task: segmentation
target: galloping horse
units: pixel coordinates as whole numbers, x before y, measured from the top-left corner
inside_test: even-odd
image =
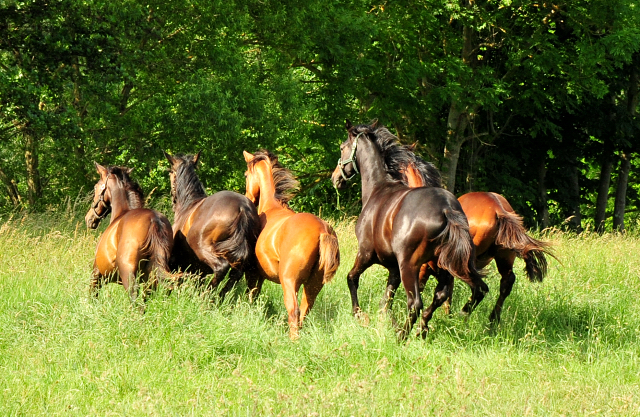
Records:
[[[463,195],[458,199],[469,223],[470,232],[476,247],[476,266],[481,269],[485,267],[494,259],[501,277],[500,293],[495,306],[489,318],[490,322],[499,322],[504,301],[510,294],[516,278],[512,268],[516,257],[524,259],[527,276],[531,282],[541,282],[547,272],[547,262],[545,254],[553,256],[549,249],[549,244],[535,239],[527,235],[521,217],[517,215],[507,200],[499,194],[490,192],[472,192]],[[403,181],[410,187],[432,187],[431,177],[418,167],[426,162],[414,154],[413,159],[407,158],[400,170]],[[430,271],[429,265],[424,265],[420,274],[420,280],[423,287],[429,277]]]
[[[263,229],[258,238],[256,249],[259,275],[250,279],[248,274],[247,281],[254,297],[258,295],[265,278],[282,286],[285,306],[288,312],[288,320],[291,340],[297,338],[299,329],[323,286],[332,279],[339,265],[339,249],[336,234],[328,224],[313,214],[305,213],[297,213],[290,209],[287,203],[293,195],[292,191],[297,188],[298,183],[290,172],[279,163],[277,157],[271,153],[263,150],[252,154],[245,151],[244,155],[248,168],[246,172],[246,196],[257,205]],[[303,293],[300,307],[298,303],[298,291],[303,285]]]
[[[392,178],[386,168],[392,164],[385,163],[386,156],[391,158],[400,146],[398,139],[385,128],[372,125],[353,126],[347,119],[348,138],[341,146],[341,157],[332,175],[333,184],[337,188],[343,187],[348,180],[360,172],[362,177],[362,210],[355,227],[359,246],[355,264],[347,276],[354,314],[361,312],[357,296],[360,275],[372,264],[380,264],[390,271],[384,300],[386,307],[391,303],[393,294],[401,282],[405,288],[409,315],[398,336],[406,338],[423,306],[419,285],[419,273],[421,265],[433,261],[438,282],[431,305],[422,313],[421,325],[423,338],[428,330],[428,323],[436,309],[448,298],[453,286],[453,274],[469,285],[473,295],[463,310],[470,313],[489,290],[475,266],[475,251],[466,218],[459,203],[451,193],[441,188],[412,188]]]
[[[239,280],[245,269],[253,264],[255,245],[260,229],[260,222],[254,204],[241,194],[229,191],[223,191],[207,196],[195,170],[200,155],[180,155],[172,156],[165,152],[165,155],[171,166],[170,176],[173,205],[175,216],[173,230],[175,244],[171,260],[172,267],[184,269],[191,268],[191,272],[199,272],[201,276],[214,274],[208,286],[215,289],[229,272],[229,278],[226,285],[220,292],[221,299]]]
[[[154,276],[166,277],[170,275],[168,263],[173,245],[171,225],[166,216],[154,210],[143,208],[144,203],[142,191],[139,185],[131,180],[129,176],[131,169],[117,166],[105,166],[94,163],[101,179],[95,184],[93,204],[85,216],[87,228],[96,229],[101,221],[111,212],[110,224],[100,238],[96,251],[90,288],[91,293],[97,296],[99,288],[105,280],[117,281],[118,276],[133,303],[138,293],[138,284],[136,276],[140,272],[140,281],[153,281]]]

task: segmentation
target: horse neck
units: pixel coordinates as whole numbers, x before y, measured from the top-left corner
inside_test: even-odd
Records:
[[[128,192],[120,183],[116,183],[109,188],[111,199],[111,219],[110,223],[112,223],[121,216],[125,213],[132,209],[138,207],[132,207],[128,197]]]
[[[268,167],[266,162],[261,162],[255,167],[254,171],[258,178],[260,193],[257,210],[259,215],[269,210],[276,209],[284,209],[279,201],[275,197],[276,191],[272,173],[270,167]]]
[[[173,207],[176,218],[177,219],[191,212],[196,203],[206,198],[206,194],[204,191],[204,187],[197,177],[195,172],[183,172],[182,175],[195,176],[189,181],[193,181],[194,183],[184,187],[177,187],[175,201]],[[177,178],[175,183],[178,183]]]
[[[413,164],[409,164],[405,169],[404,173],[407,180],[407,185],[413,188],[420,187],[424,187],[425,185],[422,177]]]
[[[362,179],[362,196],[363,208],[371,196],[371,195],[376,188],[387,182],[387,177],[382,155],[375,144],[368,139],[360,141],[356,154],[356,157],[358,161],[358,165]]]

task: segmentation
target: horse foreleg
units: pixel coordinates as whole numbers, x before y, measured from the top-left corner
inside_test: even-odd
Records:
[[[489,317],[490,323],[499,323],[500,321],[502,308],[505,300],[511,293],[516,278],[513,272],[513,263],[515,259],[515,255],[510,256],[500,257],[496,256],[495,260],[498,270],[501,275],[500,289],[500,293],[495,306]]]
[[[454,283],[454,278],[447,270],[441,270],[435,275],[438,282],[434,291],[434,294],[432,302],[423,312],[420,325],[422,337],[425,338],[428,332],[428,324],[437,308],[450,298]]]
[[[371,255],[365,255],[365,253],[359,250],[353,267],[347,277],[347,281],[352,301],[352,313],[357,316],[362,312],[359,304],[357,292],[358,291],[360,276],[371,264]]]

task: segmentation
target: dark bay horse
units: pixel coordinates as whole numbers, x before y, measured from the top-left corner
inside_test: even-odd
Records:
[[[398,336],[406,338],[423,306],[419,283],[419,270],[424,263],[433,262],[438,282],[431,305],[422,312],[421,326],[423,338],[428,330],[428,323],[436,309],[448,298],[453,286],[453,276],[458,277],[470,286],[473,295],[463,310],[470,313],[483,298],[488,289],[475,265],[475,250],[466,218],[459,203],[453,194],[441,188],[411,188],[402,182],[393,179],[387,169],[391,164],[385,161],[386,157],[391,157],[400,146],[398,139],[385,128],[372,125],[353,126],[347,119],[348,138],[341,146],[341,157],[332,176],[333,185],[337,188],[343,187],[347,180],[360,173],[362,178],[362,210],[356,224],[356,234],[359,246],[355,264],[347,276],[354,314],[358,314],[360,310],[357,294],[360,276],[371,264],[380,264],[390,270],[384,302],[386,307],[390,305],[393,294],[401,282],[405,288],[409,315]]]
[[[255,264],[255,246],[260,229],[260,221],[254,204],[243,195],[229,191],[221,191],[207,197],[203,186],[196,174],[196,165],[200,155],[180,155],[172,156],[164,152],[170,164],[170,175],[173,205],[175,216],[173,228],[174,238],[174,248],[170,266],[184,270],[189,268],[191,272],[199,272],[202,277],[212,274],[208,288],[216,288],[229,272],[229,278],[226,285],[219,293],[222,298],[238,282],[246,268]]]
[[[298,331],[304,319],[314,304],[316,298],[323,286],[331,280],[339,266],[340,256],[337,237],[329,224],[311,213],[295,213],[287,204],[298,184],[292,173],[281,165],[274,154],[263,150],[252,154],[245,151],[244,155],[248,168],[246,172],[246,196],[256,204],[263,228],[256,243],[256,254],[259,275],[252,279],[247,275],[247,282],[253,292],[252,296],[257,296],[265,278],[282,286],[291,339],[298,339]],[[298,290],[303,286],[302,300],[298,306]]]
[[[526,273],[531,282],[542,282],[547,272],[547,261],[545,255],[553,256],[547,243],[528,236],[520,216],[516,214],[509,202],[500,194],[489,192],[472,192],[463,195],[458,199],[468,219],[470,231],[476,248],[476,264],[479,269],[486,267],[493,259],[501,276],[500,293],[495,306],[489,318],[490,322],[499,323],[504,302],[511,292],[516,279],[513,269],[515,258],[519,257],[524,260]],[[414,154],[404,159],[400,172],[403,181],[411,187],[432,186],[431,173],[420,168],[420,164],[427,163]],[[432,270],[427,264],[421,268],[420,279],[423,288]]]
[[[90,288],[92,294],[96,296],[101,285],[106,281],[120,281],[133,302],[138,295],[138,273],[141,282],[157,283],[157,278],[163,279],[170,276],[168,263],[173,245],[173,238],[170,221],[164,215],[154,210],[143,208],[144,201],[142,191],[139,185],[131,180],[129,176],[131,169],[117,166],[105,166],[94,163],[101,179],[95,184],[93,204],[85,216],[87,227],[93,229],[97,228],[101,220],[111,213],[110,224],[100,238],[96,251]]]

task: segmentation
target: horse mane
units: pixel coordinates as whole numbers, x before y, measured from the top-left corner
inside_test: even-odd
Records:
[[[144,197],[143,192],[139,184],[131,179],[128,174],[129,168],[121,166],[107,166],[107,174],[115,176],[125,189],[129,205],[131,209],[141,208],[144,207]]]
[[[261,161],[267,161],[271,167],[275,191],[275,199],[284,206],[288,206],[288,202],[296,195],[296,192],[299,188],[299,183],[291,171],[280,164],[277,157],[278,156],[267,150],[263,149],[253,153],[254,157],[248,164],[248,169],[253,169],[256,164]]]
[[[413,150],[413,146],[402,145],[396,135],[393,135],[385,126],[376,127],[365,125],[356,126],[356,132],[366,131],[374,136],[374,141],[382,155],[387,173],[392,179],[408,184],[405,172],[406,167],[413,165],[420,174],[426,187],[442,187],[441,175],[438,169],[431,163],[424,160],[415,154]]]
[[[207,197],[204,187],[198,177],[196,171],[195,163],[193,161],[193,155],[187,155],[179,154],[173,156],[173,159],[181,161],[175,174],[175,187],[174,206],[185,209],[194,203]]]

